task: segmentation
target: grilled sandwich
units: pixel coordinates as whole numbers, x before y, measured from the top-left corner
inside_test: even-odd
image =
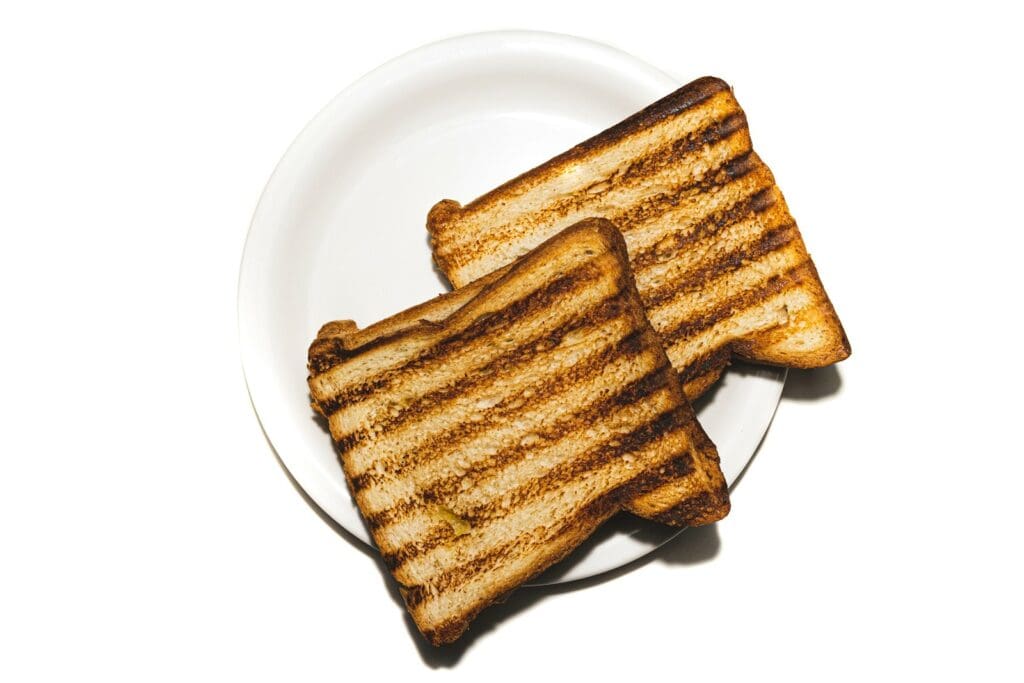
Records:
[[[680,373],[688,397],[694,398],[716,382],[733,354],[752,361],[802,368],[824,366],[848,357],[850,345],[771,172],[753,150],[744,113],[726,82],[710,77],[696,80],[602,133],[463,206],[452,200],[440,201],[429,213],[428,228],[436,263],[455,287],[462,287],[511,262],[541,242],[584,217],[601,216],[611,220],[624,234],[636,282],[649,319],[662,339],[671,362]]]
[[[436,645],[457,640],[478,612],[566,555],[609,517],[631,501],[671,484],[680,495],[678,513],[692,523],[712,522],[728,512],[728,495],[714,448],[698,424],[656,335],[644,315],[620,234],[606,221],[592,218],[566,230],[483,282],[362,330],[349,320],[324,325],[309,351],[309,386],[315,409],[327,418],[350,489],[418,628]]]
[[[695,488],[691,479],[667,480],[658,487],[628,502],[625,508],[630,512],[644,518],[674,526],[698,526],[718,520],[729,512],[726,486],[716,462],[701,463],[700,470],[715,479],[706,489]],[[438,296],[433,299],[358,331],[353,321],[341,321],[328,324],[320,332],[321,339],[335,339],[332,344],[345,343],[354,347],[364,347],[396,335],[409,328],[426,323],[440,323],[509,271],[511,265],[493,272],[461,288]],[[368,370],[365,381],[373,380]]]

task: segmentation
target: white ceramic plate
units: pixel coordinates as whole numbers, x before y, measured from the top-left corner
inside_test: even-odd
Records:
[[[385,64],[343,91],[303,130],[275,170],[258,205],[244,251],[239,284],[239,322],[242,359],[251,400],[268,437],[293,478],[326,513],[359,539],[370,539],[349,493],[328,434],[311,412],[306,384],[306,350],[322,322],[350,318],[363,326],[442,292],[446,285],[433,268],[424,228],[427,211],[440,198],[470,199],[601,130],[678,87],[678,82],[655,68],[612,48],[576,38],[544,33],[504,32],[472,35],[428,45]],[[764,367],[730,370],[718,389],[700,405],[699,418],[718,448],[726,477],[732,484],[747,464],[771,421],[784,383],[785,372]],[[641,557],[674,536],[676,531],[624,516],[545,576],[541,581],[570,581],[609,570]]]

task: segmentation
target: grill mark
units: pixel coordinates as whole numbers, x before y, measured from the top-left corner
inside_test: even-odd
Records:
[[[394,415],[383,420],[375,421],[375,431],[386,432],[399,428],[409,421],[428,413],[431,408],[462,394],[482,386],[494,383],[501,373],[509,372],[524,366],[542,354],[556,349],[566,335],[591,327],[601,325],[621,317],[624,303],[617,293],[580,314],[565,327],[545,332],[528,340],[521,346],[511,349],[454,383],[424,394]],[[369,435],[369,431],[364,429],[346,436],[359,433]],[[361,442],[365,437],[355,440]]]
[[[399,502],[388,508],[369,515],[365,516],[365,520],[372,533],[385,526],[389,525],[395,521],[405,516],[422,505],[421,501],[414,498],[409,498]]]
[[[692,470],[693,457],[689,452],[673,457],[661,465],[644,470],[611,488],[583,506],[578,513],[546,535],[530,544],[535,547],[545,544],[589,520],[599,519],[617,510],[623,499],[633,497],[656,487],[668,478],[683,476]],[[486,553],[446,571],[441,581],[431,584],[433,593],[438,594],[459,586],[467,579],[492,568],[530,539],[532,532],[528,531]],[[429,597],[426,585],[417,585],[409,588],[405,596],[408,606],[415,609]],[[655,421],[659,422],[667,415],[670,423],[678,419],[679,409],[674,409]]]
[[[630,383],[621,391],[571,415],[567,415],[543,431],[536,432],[546,447],[553,441],[566,439],[566,426],[580,422],[589,423],[606,415],[616,408],[636,403],[663,388],[671,379],[665,374],[671,370],[671,365],[666,362]],[[513,455],[521,456],[514,460],[510,457],[504,457],[500,454],[491,462],[483,462],[467,469],[464,475],[447,477],[429,484],[429,490],[422,494],[422,501],[412,497],[366,517],[372,531],[394,522],[426,502],[437,502],[459,492],[462,480],[467,476],[478,477],[503,465],[509,465],[522,459],[527,451],[521,449],[517,451],[513,448]],[[472,523],[471,512],[470,516],[459,515]]]
[[[743,267],[760,259],[767,255],[788,245],[795,240],[798,234],[795,222],[789,221],[763,232],[753,244],[740,244],[733,250],[710,260],[702,260],[700,267],[672,280],[663,286],[649,289],[641,296],[646,310],[654,309],[683,293],[704,289],[711,280],[736,271]]]
[[[374,431],[389,432],[399,428],[409,421],[425,414],[432,408],[479,387],[494,383],[501,374],[513,371],[528,364],[540,355],[557,347],[564,336],[589,327],[603,324],[621,316],[623,303],[619,295],[613,295],[593,308],[581,314],[567,327],[551,332],[546,332],[528,341],[524,346],[509,350],[481,368],[472,375],[465,377],[453,384],[422,395],[396,415],[375,423]],[[344,446],[339,439],[339,450],[344,453],[369,438],[372,432],[365,428],[343,436]],[[357,491],[383,480],[377,473],[368,470],[352,478],[353,489]]]
[[[702,356],[697,359],[686,367],[679,375],[680,381],[684,384],[690,381],[727,365],[731,358],[732,352],[728,346],[724,346]]]
[[[712,492],[706,491],[681,501],[654,516],[652,520],[676,526],[687,526],[699,521],[703,521],[709,516],[720,516],[721,507],[728,502],[728,487],[723,483],[719,488]]]
[[[445,357],[464,348],[473,341],[487,334],[498,335],[531,310],[549,307],[562,295],[577,287],[581,289],[595,281],[602,279],[603,275],[592,260],[549,283],[524,297],[513,302],[501,310],[480,316],[462,331],[443,339],[404,364],[386,371],[372,382],[365,382],[345,388],[333,397],[320,401],[322,412],[327,415],[333,414],[342,406],[359,400],[376,391],[391,385],[400,374],[412,372],[430,364],[439,357]],[[407,334],[415,328],[411,328],[397,335]]]
[[[331,354],[333,348],[337,347],[335,353],[341,354],[343,360],[359,355],[407,334],[418,325],[437,327],[441,325],[440,321],[450,316],[488,286],[493,284],[511,270],[511,264],[456,290],[440,294],[432,299],[369,326],[361,330],[354,326],[341,334],[320,332],[311,345],[309,353],[309,366],[311,377],[321,374],[330,367],[330,358],[320,358],[324,354]],[[360,344],[353,339],[364,339]]]
[[[749,215],[762,213],[776,204],[774,185],[770,183],[764,187],[756,189],[750,194],[738,200],[726,209],[708,215],[697,222],[691,230],[685,233],[676,232],[664,238],[656,244],[634,255],[631,261],[634,272],[668,260],[682,248],[697,242],[718,232],[722,229],[738,222]]]
[[[406,329],[386,335],[381,336],[355,347],[350,347],[345,344],[345,338],[337,337],[319,338],[311,345],[308,356],[308,365],[314,377],[320,375],[346,360],[393,341],[409,333],[412,330]]]
[[[677,160],[708,145],[713,145],[730,137],[737,132],[747,129],[746,117],[742,111],[735,111],[727,115],[724,119],[713,121],[704,128],[689,133],[631,163],[621,174],[615,174],[608,180],[619,182],[645,177]]]
[[[487,419],[476,422],[463,423],[450,430],[433,434],[416,448],[425,456],[417,460],[417,465],[428,464],[453,452],[464,443],[484,431],[493,427],[494,423],[512,412],[521,410],[526,403],[520,404],[515,401],[520,397],[512,397],[511,401],[504,401],[496,406]],[[531,397],[529,404],[537,404],[557,393],[557,387],[564,385],[574,385],[595,371],[620,357],[629,357],[641,355],[648,349],[643,339],[643,330],[635,330],[614,344],[604,349],[590,358],[584,363],[574,365],[567,371],[551,379],[547,384],[548,390]],[[382,464],[381,480],[369,480],[367,484],[384,482],[384,477],[392,477],[402,469],[402,464],[392,461]]]
[[[784,291],[792,284],[791,277],[806,264],[806,260],[779,273],[774,274],[761,286],[745,291],[722,302],[704,314],[684,320],[660,334],[665,345],[671,345],[681,339],[706,330],[721,320],[737,314],[757,302]]]
[[[454,530],[447,522],[441,522],[432,527],[431,531],[417,541],[403,545],[393,551],[382,553],[382,560],[387,568],[393,573],[406,562],[421,553],[436,547],[456,537]]]
[[[621,445],[617,447],[610,447],[606,444],[599,445],[589,453],[575,460],[587,458],[599,458],[603,462],[608,462],[616,455],[634,452],[642,448],[668,431],[679,426],[680,420],[686,421],[681,408],[673,408],[663,413],[646,424],[636,428],[630,433],[620,438]],[[445,534],[431,534],[428,538],[402,547],[392,554],[391,561],[396,562],[395,568],[415,557],[431,551],[450,538]],[[663,465],[656,469],[657,479],[653,481],[667,481],[669,477],[676,478],[684,476],[693,470],[694,459],[692,454],[688,451],[673,458],[674,467]],[[461,515],[473,526],[489,521],[504,515],[483,516],[475,519],[471,514]],[[489,553],[471,561],[469,565],[489,557]],[[514,545],[522,539],[521,535],[505,545]],[[489,506],[477,511],[477,515],[483,515]],[[452,571],[448,570],[445,576],[451,576]],[[616,498],[616,503],[622,503],[621,498]],[[457,565],[456,570],[468,565]],[[647,470],[641,470],[638,475],[644,474]],[[660,468],[666,468],[664,473]],[[610,490],[617,490],[618,486]]]
[[[629,501],[644,495],[669,482],[676,481],[694,472],[694,456],[691,451],[675,456],[657,468],[650,468],[640,473],[638,477],[623,483],[615,488],[617,499],[624,501]],[[683,417],[680,422],[685,422],[687,418]]]
[[[607,177],[599,179],[589,185],[536,210],[548,216],[555,215],[564,216],[580,212],[600,200],[603,195],[613,188],[617,190],[626,189],[636,182],[647,178],[707,145],[718,144],[747,129],[745,114],[741,110],[728,113],[723,119],[711,122],[704,128],[687,133],[684,137],[677,138],[653,151],[638,158],[624,168],[620,168]],[[515,219],[488,228],[487,237],[491,242],[500,241],[509,234],[508,227],[517,224]],[[458,259],[459,244],[447,246],[448,259]],[[744,153],[749,154],[752,150],[747,149]]]
[[[357,432],[353,432],[335,440],[335,443],[339,454],[343,454],[350,450],[357,445],[365,438],[362,431]],[[356,486],[355,478],[352,478],[353,491],[357,491],[362,485]]]
[[[505,494],[510,497],[509,509],[514,509],[528,502],[530,498],[537,496],[554,487],[560,481],[571,481],[583,473],[600,468],[617,457],[638,451],[663,434],[673,420],[673,413],[665,413],[652,421],[642,425],[624,436],[612,435],[609,441],[600,444],[583,456],[560,464],[542,476],[515,488]],[[508,512],[500,501],[490,501],[469,509],[462,516],[474,525],[505,516]],[[679,476],[684,476],[693,470],[692,452],[687,451],[690,465],[688,470]],[[670,365],[658,371],[661,387],[666,380],[663,374]]]
[[[705,174],[700,180],[693,180],[676,188],[670,193],[661,193],[643,199],[634,203],[627,209],[607,216],[615,225],[619,226],[621,233],[626,234],[665,212],[664,205],[677,206],[684,200],[705,194],[728,185],[734,181],[741,180],[760,167],[751,150],[747,150],[734,157],[729,158],[719,166]]]
[[[721,366],[714,368],[703,375],[694,378],[688,381],[683,384],[683,392],[689,402],[693,403],[712,387],[719,379],[727,367],[732,356],[728,356],[726,361]]]
[[[648,177],[690,154],[707,146],[716,144],[729,138],[736,133],[747,129],[745,116],[742,111],[735,111],[728,114],[722,119],[710,122],[705,128],[688,132],[685,136],[677,138],[646,154],[632,161],[624,168],[620,168],[607,177],[594,182],[589,186],[575,193],[564,203],[572,203],[573,198],[581,198],[585,200],[600,196],[613,187],[620,188],[630,181]],[[608,186],[596,191],[602,185]]]

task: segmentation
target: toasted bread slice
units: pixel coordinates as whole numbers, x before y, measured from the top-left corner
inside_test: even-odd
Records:
[[[327,324],[320,331],[319,339],[333,339],[332,344],[343,344],[353,348],[365,348],[423,323],[440,323],[489,286],[504,276],[513,266],[506,266],[460,289],[442,294],[429,301],[406,310],[359,331],[353,321],[340,321]],[[694,488],[691,481],[685,479],[677,481],[667,481],[658,488],[629,501],[626,505],[627,510],[639,516],[674,526],[700,526],[720,519],[727,511],[727,499],[716,495],[704,496]],[[712,366],[702,374],[697,374],[683,386],[684,396],[696,396],[717,380],[724,366]],[[713,478],[714,488],[725,485],[718,480],[720,471],[716,462],[698,463],[698,470]],[[368,372],[367,381],[373,379]]]
[[[661,336],[670,360],[680,373],[691,398],[711,386],[733,354],[754,361],[800,368],[824,366],[848,357],[850,345],[770,170],[752,149],[745,115],[725,81],[702,77],[615,126],[464,206],[447,199],[432,207],[427,223],[436,262],[455,287],[462,287],[511,262],[536,245],[587,215],[610,218],[625,237],[636,282],[651,322]]]
[[[679,494],[676,514],[694,523],[716,520],[728,512],[728,495],[715,450],[699,426],[654,331],[646,319],[632,279],[621,235],[606,221],[594,219],[564,231],[473,292],[462,291],[359,332],[349,320],[325,325],[309,350],[309,386],[316,410],[327,417],[353,495],[418,627],[434,645],[454,641],[482,609],[566,555],[604,521],[631,500],[673,485]]]

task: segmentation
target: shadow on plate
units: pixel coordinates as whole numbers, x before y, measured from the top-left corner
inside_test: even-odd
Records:
[[[837,365],[807,370],[790,369],[782,396],[785,399],[800,401],[812,401],[834,395],[840,391],[842,384],[842,378]]]

